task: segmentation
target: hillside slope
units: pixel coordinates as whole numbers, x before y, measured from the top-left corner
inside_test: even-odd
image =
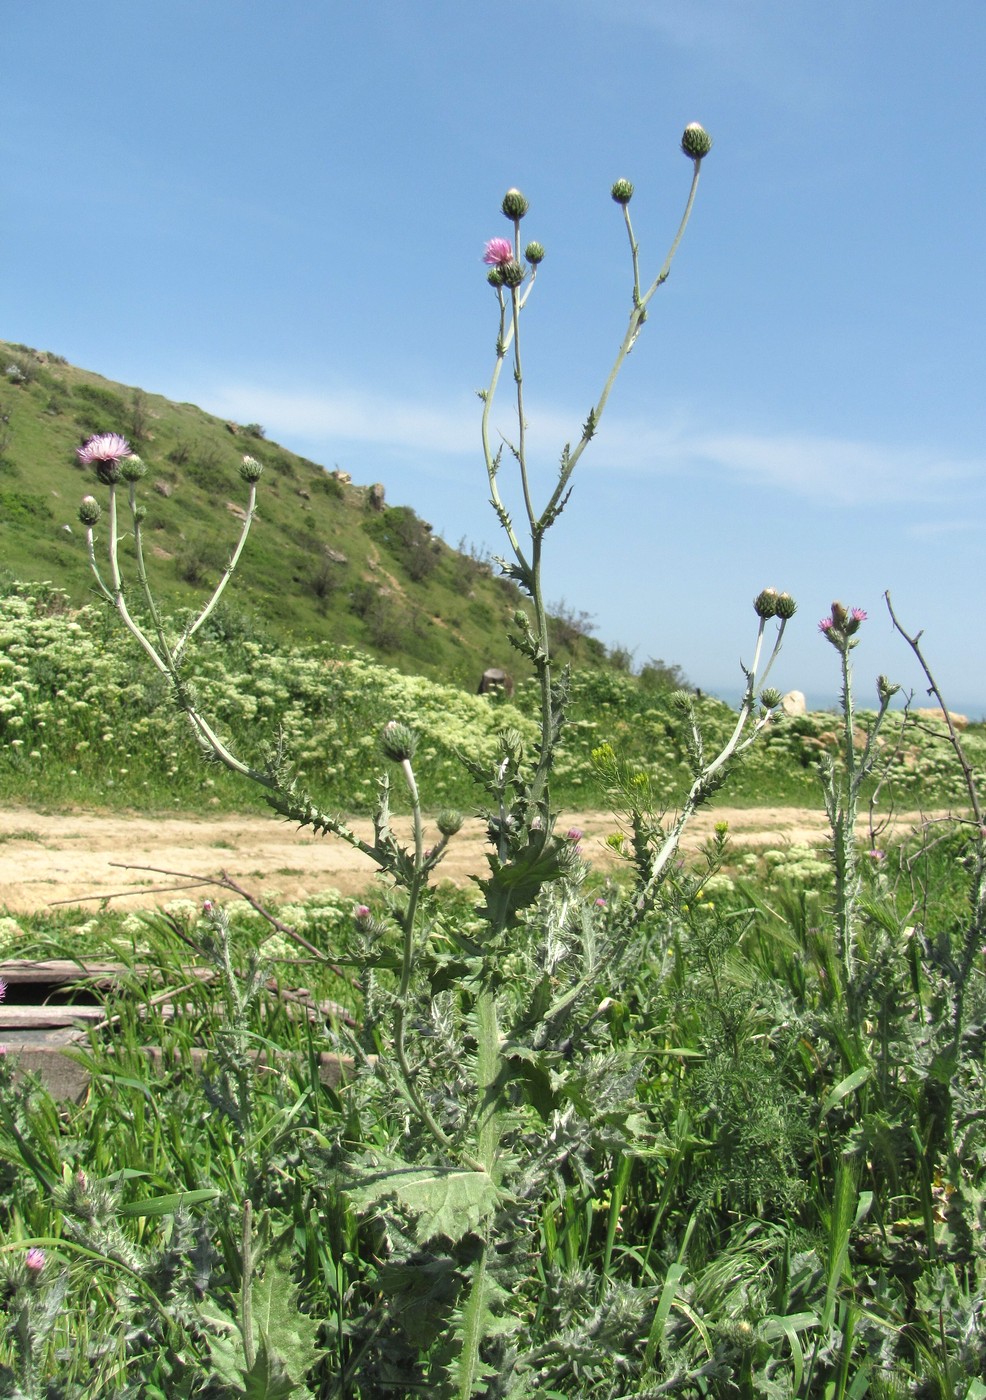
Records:
[[[6,576],[28,582],[50,580],[80,603],[93,597],[83,532],[76,519],[82,495],[106,493],[76,462],[75,448],[94,432],[114,431],[124,434],[149,467],[142,489],[152,585],[168,610],[193,604],[218,577],[236,540],[244,491],[237,468],[245,452],[264,462],[259,514],[228,605],[231,626],[274,630],[280,639],[317,639],[358,646],[398,669],[426,674],[473,688],[487,665],[523,669],[503,638],[520,595],[485,562],[451,549],[408,507],[388,507],[382,485],[353,485],[345,473],[330,471],[265,439],[262,427],[225,422],[190,404],[181,404],[72,366],[56,355],[0,340],[0,555]],[[574,660],[591,665],[605,660],[605,649],[591,638],[574,635],[566,639]]]

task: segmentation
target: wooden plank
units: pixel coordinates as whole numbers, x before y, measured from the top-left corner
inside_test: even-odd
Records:
[[[13,960],[0,963],[0,978],[10,986],[38,984],[52,986],[86,983],[111,987],[125,976],[146,977],[151,970],[141,965],[130,968],[120,963],[96,961],[57,960]],[[182,968],[182,977],[203,981],[212,980],[216,973],[210,968]]]
[[[89,1089],[89,1073],[63,1053],[68,1047],[87,1045],[87,1028],[105,1025],[111,1038],[114,1018],[107,1021],[105,1007],[75,1002],[20,1004],[9,1000],[0,1004],[0,1039],[15,1062],[15,1078],[36,1073],[55,1099],[82,1101]],[[37,995],[81,984],[110,989],[127,975],[148,976],[153,970],[108,961],[59,959],[19,960],[0,962],[0,977],[10,988],[23,988],[22,995]],[[306,1015],[314,1021],[335,1015],[354,1025],[350,1012],[333,1002],[316,1003],[307,989],[285,989],[272,979],[268,984],[270,992],[278,991],[288,1011]],[[353,1061],[330,1052],[319,1053],[319,1080],[333,1088],[341,1082]],[[164,1073],[181,1061],[153,1046],[143,1048],[152,1071]],[[156,1013],[170,1020],[176,1010],[167,991],[150,1000]],[[182,968],[182,975],[202,981],[213,980],[215,973],[211,968]],[[197,1046],[190,1051],[193,1066],[200,1070],[209,1052]],[[256,1056],[257,1069],[262,1072],[270,1064],[265,1051]],[[138,1005],[138,1013],[151,1007]]]
[[[11,1043],[9,1050],[15,1061],[15,1081],[28,1073],[37,1074],[54,1099],[82,1101],[89,1089],[90,1077],[88,1071],[63,1053],[68,1048],[85,1043],[79,1032],[64,1028],[39,1033],[39,1038]],[[321,1052],[318,1057],[320,1082],[330,1087],[338,1087],[352,1066],[352,1059],[329,1052]],[[152,1074],[165,1074],[184,1064],[184,1057],[151,1045],[143,1050]],[[201,1071],[209,1052],[200,1047],[193,1047],[190,1053],[193,1069]],[[268,1066],[267,1056],[262,1052],[255,1060],[260,1073]]]
[[[98,1024],[106,1019],[104,1009],[99,1006],[76,1004],[55,1004],[33,1005],[1,1004],[0,1009],[0,1042],[8,1031],[48,1027]]]

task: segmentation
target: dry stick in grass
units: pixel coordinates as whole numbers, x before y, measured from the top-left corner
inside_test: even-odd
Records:
[[[962,1041],[965,1006],[965,988],[981,946],[986,928],[986,828],[975,776],[966,756],[953,720],[940,689],[920,646],[923,630],[911,635],[905,631],[896,614],[888,590],[884,595],[893,626],[911,648],[928,682],[928,693],[938,701],[948,733],[948,742],[959,764],[972,811],[972,818],[953,818],[959,824],[973,828],[974,862],[969,888],[970,914],[959,962],[948,956],[943,969],[951,982],[953,990],[952,1025],[952,1047],[957,1050]]]

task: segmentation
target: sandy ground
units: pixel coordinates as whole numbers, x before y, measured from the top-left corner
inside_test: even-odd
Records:
[[[371,887],[375,868],[365,856],[332,837],[314,837],[272,817],[215,818],[147,818],[134,815],[42,814],[23,809],[0,810],[0,906],[11,913],[34,912],[58,903],[97,907],[104,899],[121,908],[150,908],[186,893],[198,899],[215,893],[213,882],[224,874],[262,900],[306,900],[330,887],[354,896]],[[810,809],[718,809],[698,815],[689,826],[684,847],[694,850],[710,838],[715,821],[727,821],[737,847],[777,847],[798,843],[821,844],[828,834],[823,815]],[[452,843],[437,875],[461,884],[484,872],[484,825],[476,820],[467,822]],[[603,842],[619,825],[611,814],[594,812],[563,815],[558,830],[578,827],[583,833],[583,851],[597,869],[611,868],[618,860]],[[353,822],[358,835],[371,840],[373,831],[368,821]],[[917,816],[902,816],[899,823],[915,825]]]

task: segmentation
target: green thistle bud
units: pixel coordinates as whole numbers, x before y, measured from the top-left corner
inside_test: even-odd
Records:
[[[758,616],[763,619],[768,619],[778,614],[778,600],[779,596],[775,588],[764,588],[754,601],[754,607]]]
[[[508,219],[519,220],[528,212],[529,203],[518,189],[512,188],[504,196],[501,207],[503,213]]]
[[[759,699],[761,704],[768,709],[772,709],[776,707],[781,703],[782,697],[780,692],[776,688],[768,687],[761,691]]]
[[[97,478],[102,484],[111,485],[118,483],[121,479],[120,459],[97,460],[94,464]]]
[[[686,126],[681,139],[681,149],[686,155],[698,162],[710,152],[713,143],[712,139],[702,126],[698,123],[691,123]]]
[[[501,288],[504,284],[504,276],[502,264],[491,267],[487,275],[487,280],[490,285],[497,289]]]
[[[87,527],[91,527],[98,523],[101,516],[101,508],[97,500],[91,496],[85,496],[79,508],[78,515],[80,523]]]
[[[527,262],[533,266],[539,265],[543,260],[545,256],[545,251],[542,245],[538,242],[532,241],[525,247],[524,256]]]
[[[783,620],[791,619],[797,610],[797,604],[790,594],[783,592],[778,595],[776,601],[776,615]]]
[[[139,523],[143,521],[146,517],[147,511],[145,506],[141,505],[135,505],[133,509],[133,515],[136,522]]]
[[[461,828],[463,821],[463,815],[456,810],[447,809],[439,812],[435,822],[442,837],[449,838],[455,835]]]
[[[669,702],[673,707],[681,712],[687,712],[691,710],[694,698],[691,692],[679,689],[673,692],[669,697]]]
[[[384,728],[380,737],[381,747],[386,757],[396,762],[403,762],[412,759],[417,748],[418,736],[409,727],[397,721],[390,721]]]
[[[505,286],[512,289],[520,286],[526,274],[521,264],[515,261],[511,261],[501,265],[502,282]]]
[[[881,706],[886,705],[894,695],[896,695],[902,689],[899,684],[890,682],[887,677],[883,675],[879,675],[877,679],[877,689],[879,701]]]
[[[632,183],[625,179],[619,179],[613,185],[611,189],[611,196],[613,200],[622,206],[626,206],[630,201],[634,192],[634,187]]]
[[[242,479],[248,483],[254,483],[258,481],[263,472],[264,468],[262,464],[251,456],[245,454],[239,468],[239,473]]]
[[[137,482],[146,475],[147,467],[138,455],[132,454],[122,459],[120,463],[120,474],[122,479],[127,482]]]

